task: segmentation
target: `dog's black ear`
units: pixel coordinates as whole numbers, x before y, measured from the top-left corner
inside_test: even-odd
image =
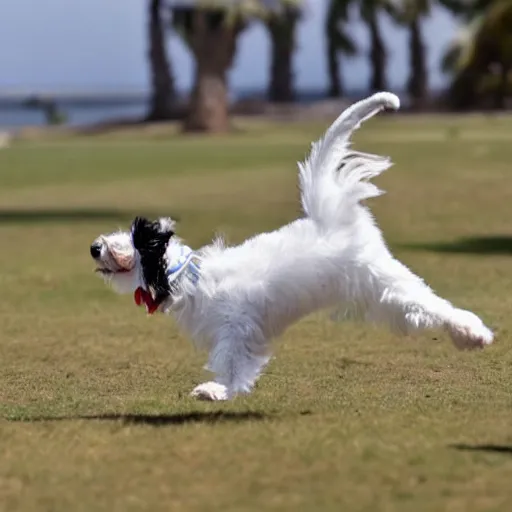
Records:
[[[174,234],[173,228],[174,224],[170,219],[160,219],[157,221],[151,221],[144,217],[136,217],[132,223],[131,230],[132,238],[134,246],[139,252],[156,251],[166,252],[164,251],[170,239]]]
[[[135,248],[139,253],[143,279],[154,300],[158,302],[162,301],[171,294],[171,289],[167,279],[166,270],[167,263],[165,259],[165,255],[170,238],[173,236],[174,232],[172,228],[174,224],[172,220],[168,219],[160,219],[156,221],[151,221],[143,217],[136,217],[132,223],[131,231],[132,239]]]
[[[132,222],[131,231],[132,239],[134,246],[139,252],[141,248],[144,248],[151,233],[151,221],[145,217],[141,217],[137,216]]]

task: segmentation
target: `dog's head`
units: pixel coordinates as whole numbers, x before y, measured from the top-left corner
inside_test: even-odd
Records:
[[[132,293],[140,284],[140,273],[137,267],[137,256],[133,244],[130,231],[118,231],[108,234],[103,234],[96,238],[90,247],[90,253],[97,266],[96,272],[102,276],[107,283],[111,285],[119,293]]]
[[[156,277],[151,274],[157,266],[154,263],[165,254],[165,250],[173,232],[174,223],[171,219],[163,218],[153,222],[138,216],[132,223],[131,231],[118,231],[108,234],[103,234],[96,238],[90,247],[90,253],[97,266],[96,270],[118,293],[132,293],[140,287],[147,288],[147,285],[153,285],[161,282],[161,274],[157,273]],[[145,274],[149,273],[147,281]]]

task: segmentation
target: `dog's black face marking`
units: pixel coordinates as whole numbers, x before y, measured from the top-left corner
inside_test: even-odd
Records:
[[[136,217],[133,222],[131,228],[132,238],[135,249],[139,252],[143,276],[144,281],[149,292],[153,295],[153,299],[159,304],[173,293],[167,279],[166,272],[167,263],[165,258],[165,254],[170,238],[175,234],[171,229],[164,229],[159,221],[151,221],[142,217]]]

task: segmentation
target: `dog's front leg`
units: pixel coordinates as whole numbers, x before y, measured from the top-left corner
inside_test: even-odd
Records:
[[[215,381],[207,382],[196,387],[192,392],[192,396],[205,400],[225,400],[230,399],[241,393],[249,393],[269,358],[267,351],[267,342],[247,325],[235,325],[224,326],[221,331],[211,351],[208,364],[206,368],[215,373]]]

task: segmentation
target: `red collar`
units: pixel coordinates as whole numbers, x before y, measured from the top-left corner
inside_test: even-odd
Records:
[[[135,290],[134,295],[134,299],[137,306],[145,305],[146,307],[147,313],[151,315],[157,311],[159,304],[155,302],[150,293],[141,287],[140,287]]]

